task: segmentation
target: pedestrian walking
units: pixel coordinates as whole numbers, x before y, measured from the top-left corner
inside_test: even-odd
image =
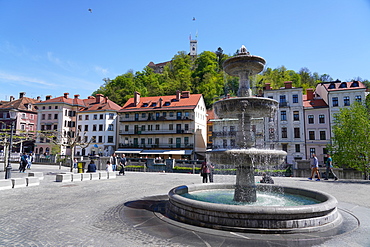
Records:
[[[125,175],[125,167],[127,163],[127,158],[126,160],[125,154],[122,154],[120,160],[120,166],[121,166],[120,168],[119,175]]]
[[[207,164],[209,168],[210,171],[209,175],[209,179],[210,183],[213,183],[214,182],[213,177],[214,169],[214,165],[212,163],[208,163],[210,164]]]
[[[326,167],[326,176],[325,180],[328,180],[329,178],[329,174],[332,173],[334,177],[334,180],[338,180],[338,178],[334,172],[333,170],[332,159],[330,154],[327,154]]]
[[[27,159],[28,161],[28,155],[26,153],[23,153],[22,157],[21,155],[21,159],[19,169],[20,173],[25,173],[25,171],[28,163]]]
[[[75,159],[74,157],[73,165],[74,169],[77,169],[77,162],[78,162],[76,157]]]
[[[30,171],[32,164],[33,160],[33,156],[32,153],[30,153],[27,158],[27,169],[29,169]]]
[[[115,153],[113,153],[110,157],[110,161],[109,159],[111,166],[112,164],[112,170],[115,171],[117,170],[117,158]]]
[[[312,180],[313,177],[314,179],[314,174],[318,174],[317,175],[318,178],[316,180],[316,181],[320,181],[319,166],[318,161],[318,157],[317,159],[316,154],[312,154],[313,160],[312,158],[311,169],[311,177],[310,177],[307,179]]]
[[[202,180],[203,183],[207,183],[208,181],[208,179],[210,172],[209,166],[207,166],[207,162],[206,159],[202,162],[201,169],[201,175],[203,179]]]

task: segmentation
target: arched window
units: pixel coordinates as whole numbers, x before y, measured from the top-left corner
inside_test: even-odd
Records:
[[[340,88],[347,88],[347,83],[346,82],[342,82],[339,87]]]
[[[335,83],[331,83],[328,88],[329,89],[335,89]]]
[[[39,152],[39,154],[43,154],[43,147],[40,147]]]

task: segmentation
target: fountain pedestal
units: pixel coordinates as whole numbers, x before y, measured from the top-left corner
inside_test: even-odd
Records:
[[[243,202],[256,202],[257,200],[257,192],[255,183],[254,178],[254,167],[252,166],[248,166],[244,165],[242,166],[237,166],[236,169],[237,169],[236,174],[236,181],[234,196],[234,201]]]

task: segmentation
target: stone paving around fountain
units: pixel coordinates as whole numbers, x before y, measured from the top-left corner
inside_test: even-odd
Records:
[[[184,225],[164,218],[161,212],[169,190],[177,186],[185,184],[201,184],[201,178],[197,175],[189,174],[143,173],[127,172],[125,176],[119,176],[112,180],[101,180],[61,183],[55,182],[56,172],[68,172],[68,168],[64,167],[59,171],[58,166],[38,165],[33,165],[32,172],[44,172],[44,178],[38,186],[9,189],[0,191],[0,204],[1,208],[0,227],[0,246],[159,246],[316,246],[370,246],[370,181],[354,180],[324,181],[319,182],[306,180],[308,178],[294,178],[278,177],[274,178],[276,185],[296,187],[322,191],[331,194],[339,201],[338,208],[347,215],[355,215],[360,221],[360,226],[352,231],[345,229],[346,233],[332,237],[321,233],[313,233],[302,235],[290,234],[282,236],[278,234],[270,235],[248,234],[220,231]],[[229,175],[215,175],[215,182],[231,183],[235,181],[235,176]],[[13,172],[12,177],[20,177],[28,175]],[[356,219],[351,216],[351,225],[357,224]],[[157,206],[156,213],[153,212],[153,206]],[[1,172],[0,180],[5,174]],[[255,177],[257,182],[261,177]]]

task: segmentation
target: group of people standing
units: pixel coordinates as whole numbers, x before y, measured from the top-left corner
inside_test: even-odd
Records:
[[[19,172],[24,173],[25,173],[26,168],[27,169],[31,169],[31,167],[33,160],[33,155],[32,153],[28,154],[27,153],[23,153],[21,156],[19,170]]]
[[[212,183],[213,183],[213,171],[214,167],[211,163],[207,163],[207,162],[206,158],[202,163],[200,171],[200,175],[201,175],[203,179],[202,180],[203,183],[207,183],[209,178],[209,182]]]
[[[115,153],[113,153],[110,158],[107,162],[106,166],[106,170],[109,172],[110,171],[117,171],[119,168],[119,175],[125,175],[125,167],[127,164],[127,160],[124,153],[123,155],[122,153],[121,157],[117,157]]]

